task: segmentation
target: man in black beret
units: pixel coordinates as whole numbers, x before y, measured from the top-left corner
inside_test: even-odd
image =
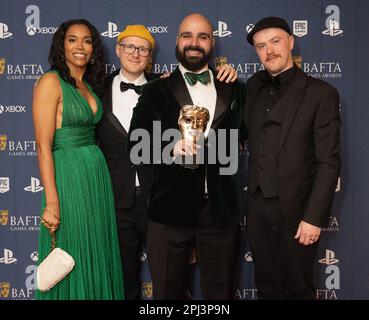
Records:
[[[254,74],[247,83],[247,95],[244,112],[244,123],[247,133],[249,152],[247,231],[255,265],[255,281],[259,299],[315,299],[314,269],[321,229],[327,225],[341,166],[340,151],[340,130],[339,97],[337,90],[327,83],[308,76],[293,64],[292,53],[294,39],[286,21],[277,17],[268,17],[259,21],[248,35],[247,40],[254,47],[265,69]]]

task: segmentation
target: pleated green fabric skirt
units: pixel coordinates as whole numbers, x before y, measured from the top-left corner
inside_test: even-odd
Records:
[[[94,127],[62,128],[57,130],[54,139],[54,150],[55,176],[60,205],[60,214],[61,224],[56,234],[57,246],[68,252],[74,259],[76,263],[74,268],[70,274],[48,292],[41,292],[36,289],[36,299],[69,300],[85,299],[90,300],[124,299],[124,287],[117,231],[112,185],[105,159],[99,147],[94,144]],[[39,242],[39,263],[50,253],[51,239],[45,227],[41,224]],[[45,203],[45,198],[43,194],[41,216]]]

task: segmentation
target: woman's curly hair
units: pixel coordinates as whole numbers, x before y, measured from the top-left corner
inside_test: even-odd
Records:
[[[48,59],[52,70],[53,69],[58,71],[62,79],[76,87],[76,82],[70,74],[69,68],[65,62],[64,45],[64,40],[68,29],[73,25],[85,25],[90,31],[92,38],[93,55],[94,63],[88,63],[84,76],[84,79],[90,84],[92,88],[97,94],[101,94],[106,74],[105,73],[105,66],[102,43],[100,36],[96,28],[88,21],[84,19],[74,19],[65,22],[60,25],[53,37]]]

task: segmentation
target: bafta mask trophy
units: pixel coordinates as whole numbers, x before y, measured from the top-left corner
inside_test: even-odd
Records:
[[[207,108],[201,107],[194,105],[186,105],[181,108],[179,117],[178,122],[182,138],[192,141],[194,145],[203,137],[205,131],[210,117],[209,112]],[[195,153],[192,157],[192,161],[186,161],[185,156],[183,156],[183,164],[185,168],[195,169],[199,167],[199,165],[196,161],[196,156]]]

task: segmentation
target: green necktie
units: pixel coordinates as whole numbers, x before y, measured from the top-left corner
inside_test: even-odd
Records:
[[[194,73],[190,72],[185,72],[184,75],[185,78],[188,83],[192,86],[194,85],[199,81],[203,84],[205,85],[210,82],[210,75],[209,70],[207,70],[199,74]]]

